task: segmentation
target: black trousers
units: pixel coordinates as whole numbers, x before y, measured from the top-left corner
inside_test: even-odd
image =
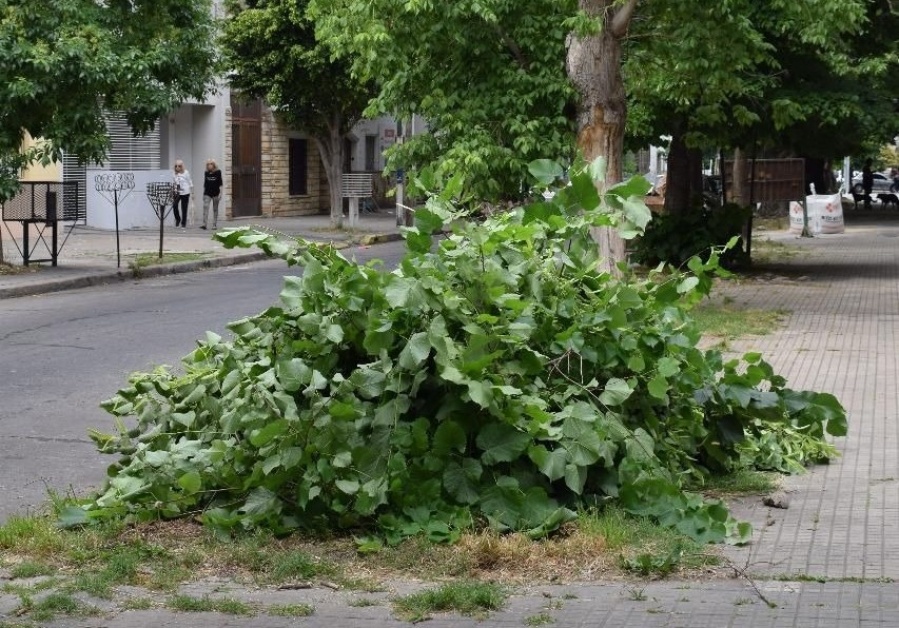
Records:
[[[173,211],[175,219],[175,226],[186,226],[188,215],[188,211],[190,194],[185,195],[177,195],[173,205]],[[179,211],[179,204],[180,206],[180,214]]]

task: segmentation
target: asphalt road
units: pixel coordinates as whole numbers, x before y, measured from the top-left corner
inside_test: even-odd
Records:
[[[111,419],[97,405],[125,384],[129,373],[163,364],[176,364],[208,330],[224,333],[226,323],[260,311],[277,301],[283,275],[291,273],[281,261],[263,263],[39,296],[0,301],[0,521],[47,503],[48,490],[81,494],[102,482],[111,457],[100,456],[86,435],[89,428],[111,429]],[[377,258],[394,267],[405,245],[401,242],[344,251],[361,262]]]

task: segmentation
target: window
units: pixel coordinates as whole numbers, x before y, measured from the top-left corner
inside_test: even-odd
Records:
[[[376,153],[377,135],[365,135],[365,170],[369,172],[375,171],[376,167]]]
[[[308,194],[308,144],[306,139],[289,139],[289,194],[292,196],[304,196]]]

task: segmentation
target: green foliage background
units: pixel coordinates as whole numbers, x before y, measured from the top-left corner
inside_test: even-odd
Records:
[[[147,0],[96,2],[92,0],[0,0],[0,185],[0,200],[16,192],[18,169],[35,161],[47,163],[59,159],[64,149],[87,163],[103,159],[109,142],[104,121],[106,112],[123,112],[136,132],[145,132],[187,98],[203,99],[213,82],[215,67],[212,7],[210,1]],[[31,151],[21,152],[26,133],[45,141]]]

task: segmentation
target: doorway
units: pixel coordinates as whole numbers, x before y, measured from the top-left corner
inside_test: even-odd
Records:
[[[232,190],[232,216],[237,217],[261,216],[261,125],[262,103],[261,99],[250,101],[242,100],[239,95],[231,95],[232,123],[232,145],[231,168]]]

